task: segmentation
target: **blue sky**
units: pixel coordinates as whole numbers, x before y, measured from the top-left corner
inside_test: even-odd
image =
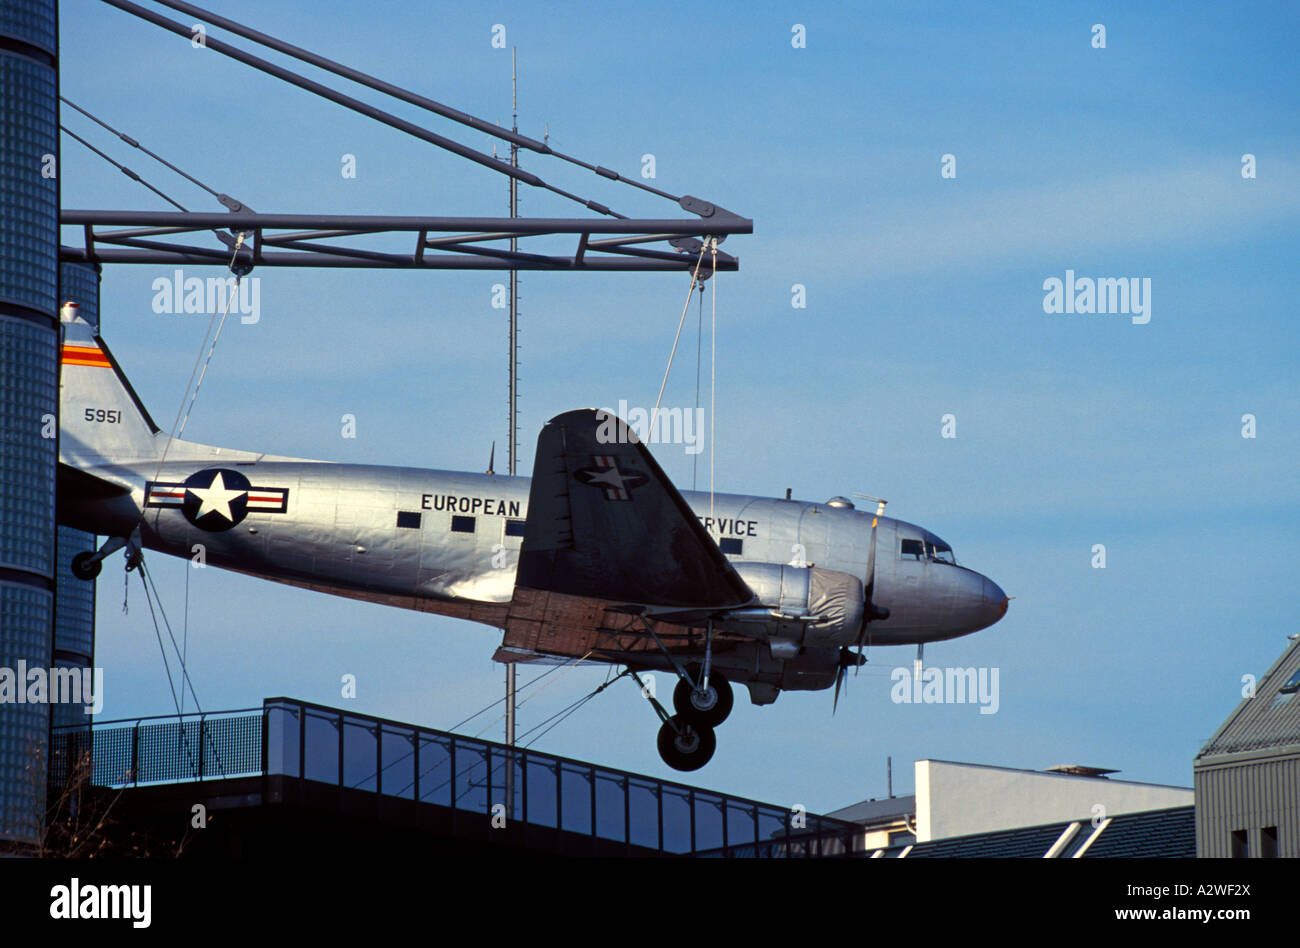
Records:
[[[885,757],[893,756],[896,793],[911,790],[911,760],[928,757],[1032,768],[1073,762],[1121,769],[1121,778],[1191,786],[1191,757],[1239,700],[1242,675],[1263,673],[1296,630],[1297,420],[1294,266],[1300,239],[1295,7],[1285,4],[1004,4],[994,12],[963,4],[606,4],[587,14],[540,2],[466,6],[373,1],[359,19],[351,3],[221,1],[220,13],[495,122],[510,119],[510,53],[490,46],[494,23],[519,50],[521,131],[631,177],[653,153],[659,188],[702,197],[755,220],[754,234],[726,241],[742,269],[718,277],[718,489],[819,500],[856,490],[890,499],[890,514],[928,526],[1017,599],[998,626],[927,650],[928,664],[1000,668],[1001,709],[891,704],[889,671],[912,660],[909,649],[875,649],[833,718],[829,692],[786,694],[766,709],[739,699],[700,785],[821,811],[885,793]],[[210,443],[332,460],[480,471],[505,437],[505,316],[489,304],[499,273],[261,270],[261,322],[228,325],[185,435]],[[62,93],[259,212],[504,215],[506,184],[492,174],[102,5],[62,4]],[[189,572],[189,667],[205,709],[247,707],[278,693],[338,706],[342,674],[358,676],[354,710],[446,728],[501,696],[503,668],[489,661],[500,634],[485,627],[314,594],[207,569]],[[522,274],[521,473],[529,472],[537,429],[554,414],[582,405],[653,404],[688,283],[682,274]],[[109,266],[103,281],[103,332],[156,419],[171,421],[206,329],[205,318],[153,314],[151,282],[171,268]],[[105,718],[169,712],[172,703],[138,582],[122,615],[120,558],[99,579],[97,662],[106,669]],[[604,692],[535,746],[648,774],[670,775],[652,748],[657,722],[628,686]],[[1151,279],[1152,320],[1043,313],[1043,282],[1066,273]],[[160,201],[65,137],[61,176],[65,208],[163,209]],[[674,206],[553,161],[524,156],[530,171],[629,215],[671,216]],[[219,210],[214,201],[74,115],[63,121],[194,210]],[[519,709],[524,731],[600,684],[604,669],[575,669]],[[489,138],[330,78],[328,83],[485,151]],[[185,611],[185,564],[156,555],[150,559],[173,621]],[[664,403],[693,406],[695,341],[688,330]],[[524,187],[523,215],[575,215],[577,206]],[[655,454],[680,486],[690,487],[691,456],[667,446]],[[464,729],[499,738],[494,711]],[[358,438],[340,438],[342,414],[356,415]],[[957,416],[957,439],[939,437],[943,414]],[[1241,438],[1242,414],[1257,416],[1258,437]],[[957,178],[940,178],[941,155],[955,155]],[[1095,543],[1107,546],[1107,569],[1090,567]],[[806,26],[807,48],[791,47],[791,25]],[[356,155],[356,179],[340,176],[342,155]],[[1092,48],[1092,24],[1106,25],[1106,49]],[[1242,179],[1244,153],[1256,155],[1258,177]],[[794,283],[806,286],[807,308],[791,308]]]

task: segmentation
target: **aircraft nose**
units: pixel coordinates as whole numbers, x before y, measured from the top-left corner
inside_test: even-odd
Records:
[[[966,569],[962,577],[955,616],[959,635],[969,634],[996,624],[1007,612],[1008,598],[1000,587],[990,579],[975,571]]]
[[[982,601],[980,608],[982,623],[981,628],[994,624],[1006,614],[1009,602],[1009,598],[997,584],[987,577],[982,577],[983,582]]]

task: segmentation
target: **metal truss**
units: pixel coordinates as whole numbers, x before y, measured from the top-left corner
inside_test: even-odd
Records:
[[[158,238],[222,229],[248,234],[238,262],[246,266],[353,267],[400,269],[657,271],[692,270],[704,243],[690,235],[752,234],[752,222],[711,206],[704,220],[662,220],[542,218],[479,218],[390,216],[147,211],[63,210],[60,224],[83,228],[84,245],[61,248],[62,260],[116,263],[229,265],[232,253],[226,248],[202,247]],[[334,239],[407,232],[413,236],[410,253],[396,253],[326,242]],[[509,250],[508,240],[572,234],[577,240],[572,254],[540,253]],[[716,271],[737,271],[737,259],[718,251]],[[655,250],[639,245],[670,240],[675,250]],[[711,255],[706,255],[701,274],[711,268]],[[495,241],[507,241],[507,246],[490,246]]]
[[[700,257],[705,247],[730,235],[752,233],[754,223],[710,202],[687,195],[676,195],[553,149],[545,139],[540,141],[475,117],[180,0],[155,0],[158,4],[199,19],[270,49],[546,158],[562,161],[600,177],[672,201],[693,219],[634,219],[549,183],[534,172],[476,150],[217,39],[205,36],[202,46],[514,180],[573,201],[603,217],[589,218],[427,217],[256,213],[233,199],[222,201],[232,213],[63,210],[59,223],[83,229],[83,246],[61,248],[62,260],[113,263],[231,265],[236,234],[245,234],[236,267],[271,266],[406,269],[621,271],[690,271],[699,263],[701,276],[738,269],[738,259],[720,251]],[[109,5],[190,39],[193,28],[127,0],[102,0]],[[409,253],[357,245],[351,238],[408,232],[413,237]],[[520,240],[568,235],[576,239],[571,253],[554,253],[555,241],[549,241],[545,253],[517,247]],[[179,235],[215,230],[225,247],[203,247],[175,240]]]

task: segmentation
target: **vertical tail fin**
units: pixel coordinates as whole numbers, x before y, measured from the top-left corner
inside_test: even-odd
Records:
[[[158,429],[104,343],[91,326],[70,306],[64,313],[60,392],[60,461],[75,467],[158,458],[163,444]]]

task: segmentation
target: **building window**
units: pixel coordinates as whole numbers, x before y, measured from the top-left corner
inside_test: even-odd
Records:
[[[505,535],[511,537],[524,537],[525,521],[516,519],[507,519],[505,526]]]
[[[743,540],[736,538],[721,538],[719,542],[721,552],[728,555],[742,555],[743,544]]]
[[[1288,694],[1294,694],[1300,691],[1300,669],[1297,669],[1287,682],[1279,689],[1281,693]]]
[[[476,526],[476,518],[471,516],[453,516],[451,520],[451,532],[474,533]]]
[[[1231,858],[1248,858],[1249,854],[1247,831],[1243,830],[1233,830],[1231,836]]]
[[[1261,829],[1261,858],[1277,858],[1278,854],[1278,828],[1275,826],[1266,826]]]
[[[409,511],[397,511],[396,527],[403,528],[418,529],[421,525],[421,513]]]

